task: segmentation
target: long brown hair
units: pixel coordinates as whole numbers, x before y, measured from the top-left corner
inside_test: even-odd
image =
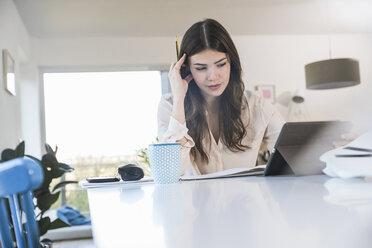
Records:
[[[241,143],[246,134],[246,130],[241,117],[242,108],[249,107],[243,96],[244,92],[244,84],[241,78],[242,71],[239,57],[235,46],[230,36],[224,27],[219,23],[212,19],[207,19],[194,24],[186,31],[181,44],[180,55],[185,53],[188,57],[208,49],[215,50],[226,54],[231,65],[231,70],[229,82],[226,89],[222,94],[219,115],[220,136],[222,141],[230,151],[236,152],[245,150],[249,147]],[[189,130],[189,134],[193,138],[195,145],[190,152],[193,162],[198,156],[204,164],[209,162],[209,158],[206,151],[207,147],[204,147],[202,142],[205,137],[209,142],[209,150],[211,143],[211,136],[209,132],[207,120],[205,113],[206,109],[206,102],[194,80],[189,83],[188,90],[185,99],[185,110],[186,124]],[[185,63],[188,67],[187,59]]]

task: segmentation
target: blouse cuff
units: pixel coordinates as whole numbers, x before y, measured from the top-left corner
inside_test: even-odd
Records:
[[[188,128],[186,127],[186,123],[182,124],[175,119],[174,117],[170,116],[170,119],[168,129],[164,135],[163,141],[171,143],[175,143],[177,140],[181,140],[184,136],[187,140],[187,141],[183,146],[188,148],[192,148],[195,145],[193,140],[189,134],[188,133]]]

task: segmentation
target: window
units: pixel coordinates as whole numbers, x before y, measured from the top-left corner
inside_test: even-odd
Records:
[[[57,159],[74,167],[76,171],[66,174],[66,180],[82,180],[87,177],[100,176],[110,176],[117,175],[117,168],[123,164],[134,163],[136,151],[155,141],[157,134],[157,107],[161,94],[161,71],[138,71],[136,72],[97,72],[75,73],[44,73],[45,114],[46,140],[52,147],[58,146]],[[84,213],[88,211],[86,192],[76,185],[69,185],[59,201],[55,207],[59,207],[60,203],[75,207]]]

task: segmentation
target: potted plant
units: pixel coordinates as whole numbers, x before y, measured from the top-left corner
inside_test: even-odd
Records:
[[[54,150],[47,144],[45,145],[46,153],[42,156],[41,160],[29,155],[25,155],[25,143],[23,140],[14,150],[9,148],[2,151],[0,163],[2,162],[19,157],[28,157],[37,161],[42,167],[44,175],[44,180],[41,186],[33,192],[35,202],[36,202],[35,210],[37,211],[36,219],[38,223],[40,236],[44,235],[49,230],[64,227],[68,227],[69,225],[58,218],[52,221],[45,214],[58,199],[60,195],[61,190],[65,185],[78,182],[76,181],[64,181],[60,182],[53,187],[51,185],[53,179],[60,179],[65,173],[72,172],[74,168],[66,164],[58,162],[56,155],[58,147]]]

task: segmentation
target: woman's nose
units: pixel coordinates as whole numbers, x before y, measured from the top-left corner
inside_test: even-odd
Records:
[[[211,68],[208,72],[208,80],[211,81],[212,81],[218,78],[218,72],[216,68]]]

